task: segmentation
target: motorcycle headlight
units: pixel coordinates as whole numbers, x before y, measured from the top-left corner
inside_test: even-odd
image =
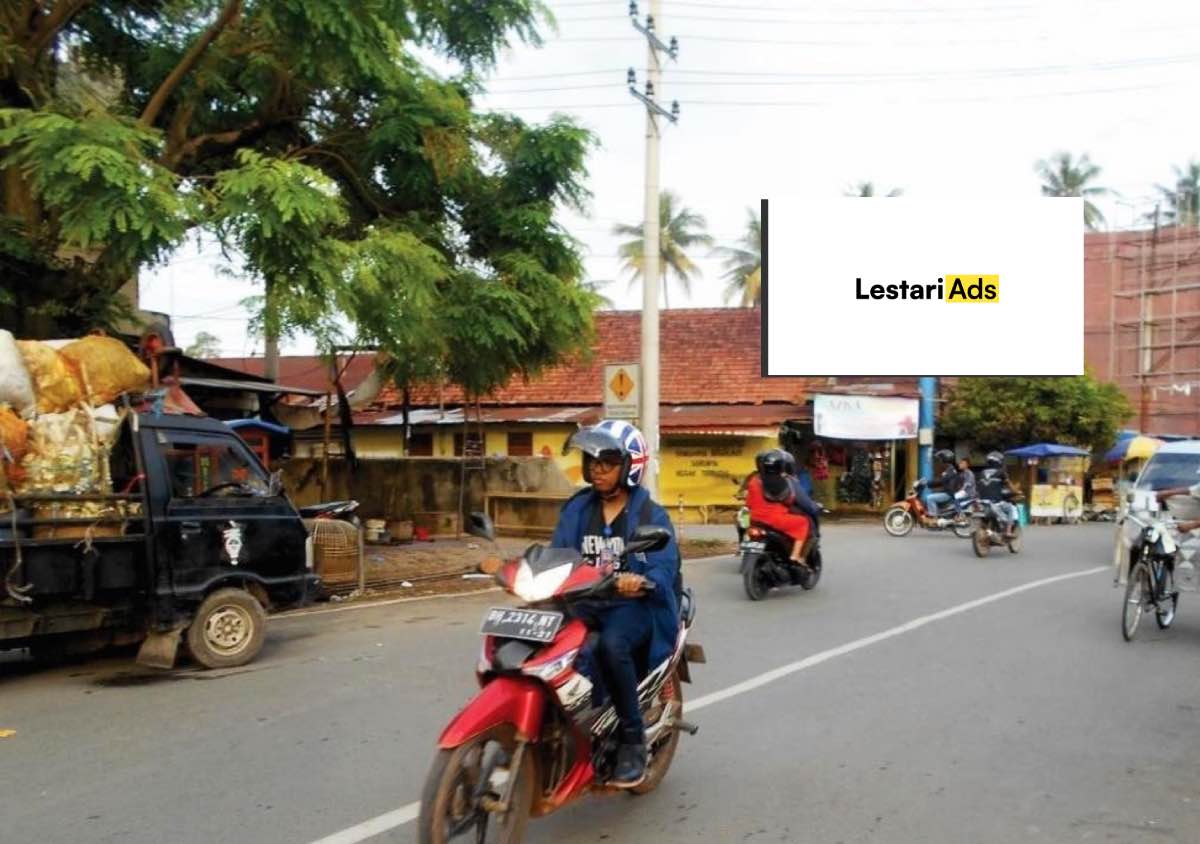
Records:
[[[550,662],[522,668],[522,673],[535,677],[545,682],[549,682],[569,668],[573,663],[579,651],[578,647],[567,652]]]
[[[573,569],[573,565],[568,563],[534,574],[527,562],[523,560],[520,565],[513,583],[512,592],[523,600],[531,602],[543,601],[553,596],[570,575]]]

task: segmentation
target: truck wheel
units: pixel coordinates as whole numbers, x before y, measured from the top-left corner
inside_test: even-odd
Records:
[[[187,644],[192,657],[206,668],[227,668],[243,665],[253,660],[261,650],[265,639],[266,615],[260,603],[249,592],[236,588],[225,588],[210,594],[200,606],[187,631]]]

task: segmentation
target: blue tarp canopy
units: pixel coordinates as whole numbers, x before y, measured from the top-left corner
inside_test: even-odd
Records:
[[[292,432],[290,428],[271,423],[260,419],[255,418],[253,419],[239,419],[226,422],[229,427],[237,430],[250,427],[259,428],[278,435],[288,435]]]
[[[1008,456],[1023,458],[1037,458],[1063,456],[1075,456],[1086,457],[1090,456],[1090,452],[1079,448],[1053,443],[1038,443],[1005,452]]]

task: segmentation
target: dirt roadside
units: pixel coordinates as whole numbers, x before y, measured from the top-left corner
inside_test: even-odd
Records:
[[[332,603],[342,603],[348,600],[366,600],[401,597],[420,597],[478,591],[488,585],[478,580],[464,579],[463,574],[474,572],[479,563],[488,556],[517,557],[535,540],[525,538],[500,537],[495,545],[472,538],[439,538],[433,541],[387,546],[367,545],[365,549],[366,589],[359,594],[357,580],[352,576],[326,580],[326,588]],[[737,544],[731,527],[729,539],[685,538],[680,546],[684,560],[736,553]]]

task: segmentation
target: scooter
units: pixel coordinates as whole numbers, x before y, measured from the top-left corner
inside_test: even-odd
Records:
[[[754,601],[763,600],[771,589],[799,584],[804,590],[812,590],[820,580],[823,564],[820,546],[819,520],[813,518],[813,531],[802,550],[807,566],[800,566],[790,559],[794,542],[790,536],[765,525],[752,523],[746,532],[746,538],[740,545],[742,578],[747,596]],[[828,515],[829,510],[822,507],[821,512]]]
[[[451,721],[438,739],[438,751],[429,770],[421,800],[418,834],[419,844],[442,844],[450,840],[520,842],[529,818],[547,815],[593,791],[616,791],[606,784],[613,774],[618,743],[618,718],[610,699],[598,689],[598,677],[586,668],[596,636],[572,610],[582,601],[617,600],[613,567],[592,565],[575,550],[532,545],[519,560],[508,561],[495,574],[496,583],[525,603],[517,608],[490,608],[481,624],[483,643],[476,671],[481,690]],[[658,666],[649,666],[638,687],[649,754],[647,776],[630,792],[645,795],[661,783],[673,759],[681,732],[695,733],[698,728],[683,719],[682,682],[690,682],[690,664],[706,662],[702,646],[687,641],[695,616],[695,601],[686,587],[680,596],[680,628],[672,655]],[[670,542],[667,529],[646,525],[637,529],[623,556],[659,550]],[[494,540],[494,528],[486,515],[472,512],[470,533]]]
[[[926,530],[939,531],[950,529],[960,538],[969,538],[972,533],[972,525],[969,513],[970,502],[962,499],[954,499],[946,505],[953,508],[950,515],[930,516],[923,500],[923,494],[928,485],[923,479],[914,483],[904,500],[893,504],[883,515],[883,524],[888,534],[897,537],[905,536],[912,532],[914,526],[919,525]]]

